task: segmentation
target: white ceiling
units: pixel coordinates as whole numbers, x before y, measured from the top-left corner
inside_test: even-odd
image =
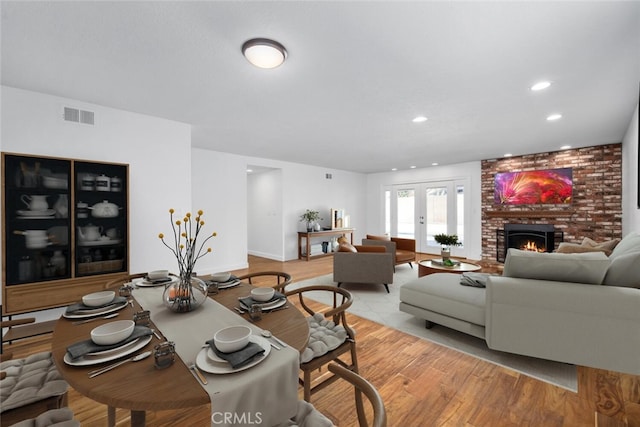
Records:
[[[501,157],[505,153],[521,154],[557,150],[565,143],[577,147],[621,142],[638,102],[640,75],[640,1],[575,2],[339,1],[253,1],[49,2],[2,1],[2,84],[192,124],[194,147],[361,172],[372,172],[419,167]],[[271,37],[286,46],[289,56],[284,66],[268,71],[251,66],[240,53],[242,42],[255,37]],[[542,79],[552,80],[553,85],[544,92],[531,92],[528,87]],[[564,117],[558,122],[546,122],[546,116],[559,111]],[[410,122],[415,115],[425,115],[430,119],[421,125]]]

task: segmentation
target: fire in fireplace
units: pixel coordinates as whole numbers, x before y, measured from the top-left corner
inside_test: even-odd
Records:
[[[563,232],[555,230],[555,227],[551,224],[505,224],[503,230],[498,230],[497,241],[497,261],[504,262],[508,248],[515,248],[523,250],[541,252],[552,252],[555,248],[563,239]]]

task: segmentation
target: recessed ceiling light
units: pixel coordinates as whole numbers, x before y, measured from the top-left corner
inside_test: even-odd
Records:
[[[506,153],[502,156],[505,157],[511,157],[514,155],[511,153]]]
[[[246,169],[246,172],[249,173],[250,173],[254,171],[251,169]]]
[[[392,168],[391,171],[397,171],[397,168]]]
[[[287,52],[283,45],[273,40],[262,38],[257,38],[246,41],[242,46],[242,52],[249,62],[257,67],[268,69],[275,68],[281,65],[285,60],[287,56]]]
[[[434,162],[430,164],[433,166],[437,166],[440,164],[436,162]]]
[[[541,81],[531,86],[530,90],[535,91],[539,91],[548,88],[551,84],[551,82],[547,81]]]
[[[416,167],[417,166],[414,165],[410,166],[410,169],[415,169]]]
[[[572,148],[571,147],[571,145],[564,145],[559,148],[563,150],[564,150]]]
[[[553,115],[549,115],[546,119],[548,121],[554,121],[558,120],[562,118],[562,115],[560,114],[551,114]]]
[[[423,116],[418,116],[414,118],[411,120],[415,123],[420,123],[425,122],[429,119],[427,117]]]

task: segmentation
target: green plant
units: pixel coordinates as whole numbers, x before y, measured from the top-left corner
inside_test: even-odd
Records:
[[[300,217],[300,221],[304,221],[308,223],[314,222],[315,221],[322,220],[324,219],[320,217],[319,211],[311,210],[307,209]]]
[[[434,235],[434,240],[438,243],[444,246],[459,246],[463,243],[459,241],[457,235],[449,235],[442,233],[444,234],[440,234]]]

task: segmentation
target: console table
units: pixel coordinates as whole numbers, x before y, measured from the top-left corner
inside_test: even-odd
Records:
[[[311,239],[316,238],[320,239],[320,238],[349,235],[350,243],[353,244],[353,233],[354,229],[350,228],[343,228],[339,229],[305,232],[298,232],[298,259],[304,259],[308,261],[312,258],[327,256],[331,255],[333,253],[329,252],[317,255],[311,256],[310,251],[311,243]],[[303,249],[302,242],[303,238],[305,241],[305,245],[306,251],[304,255],[302,249]]]

